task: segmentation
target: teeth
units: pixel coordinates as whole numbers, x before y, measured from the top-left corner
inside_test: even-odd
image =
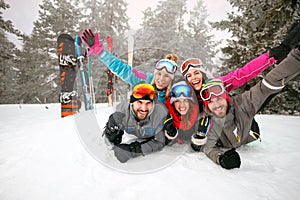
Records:
[[[222,109],[221,105],[220,107],[218,107],[214,110],[218,111],[222,110]]]

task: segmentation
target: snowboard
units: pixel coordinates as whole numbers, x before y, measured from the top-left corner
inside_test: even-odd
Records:
[[[58,63],[60,71],[60,82],[61,90],[59,98],[61,105],[61,117],[64,117],[75,114],[79,111],[80,107],[80,102],[78,99],[78,94],[74,86],[76,77],[77,69],[77,59],[75,51],[75,46],[74,39],[70,35],[66,34],[61,34],[57,39],[57,47]]]

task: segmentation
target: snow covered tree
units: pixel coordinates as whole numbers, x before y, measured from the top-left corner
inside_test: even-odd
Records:
[[[185,31],[186,35],[184,42],[186,43],[185,47],[182,51],[186,57],[192,57],[199,58],[203,61],[206,66],[212,67],[213,65],[212,57],[214,57],[215,52],[212,47],[216,44],[212,41],[212,37],[213,36],[209,35],[210,28],[207,21],[208,14],[207,13],[207,9],[204,4],[203,0],[197,0],[195,7],[189,12],[190,16],[187,25],[189,30]]]
[[[287,30],[296,19],[299,19],[300,1],[288,0],[229,0],[230,3],[236,11],[228,14],[228,20],[223,20],[217,23],[214,23],[213,26],[221,30],[228,30],[232,35],[232,39],[227,40],[228,46],[222,49],[222,51],[226,57],[224,59],[224,67],[220,71],[223,75],[234,69],[242,66],[255,57],[280,43],[287,31]],[[280,98],[282,99],[280,107],[276,107],[278,113],[294,113],[293,110],[300,111],[299,96],[295,98],[295,94],[299,94],[299,87],[293,80],[282,93],[276,97],[274,101],[270,105],[270,107],[275,107],[273,103]],[[255,82],[250,82],[248,86],[253,84]],[[291,97],[294,99],[290,101]]]
[[[99,33],[100,39],[102,44],[106,47],[107,45],[106,40],[107,36],[111,36],[113,40],[113,51],[115,55],[120,55],[127,51],[127,43],[125,39],[125,33],[129,28],[128,21],[128,17],[126,13],[127,8],[127,4],[125,0],[82,0],[82,4],[85,5],[79,10],[84,14],[80,20],[80,28],[82,32],[85,29],[89,28],[95,33]],[[96,98],[100,98],[101,103],[102,101],[108,98],[103,98],[103,91],[105,95],[107,85],[102,83],[107,83],[107,74],[106,72],[107,68],[96,58],[92,58],[92,65],[95,70],[93,70],[94,77],[94,85],[96,88]]]
[[[2,16],[2,10],[8,9],[11,7],[2,0],[0,0],[0,42],[1,43],[0,50],[0,103],[17,103],[15,96],[16,91],[18,86],[17,83],[17,79],[19,75],[19,69],[15,68],[15,63],[17,59],[18,50],[16,49],[14,44],[8,40],[6,33],[10,33],[20,37],[24,36],[15,28],[11,20],[4,20]]]
[[[163,1],[159,1],[157,7],[153,11],[149,8],[145,10],[143,20],[142,29],[136,33],[136,48],[145,47],[153,47],[167,50],[171,52],[178,53],[180,48],[184,45],[183,41],[184,25],[184,17],[187,13],[186,6],[186,0],[165,0]]]
[[[22,85],[23,89],[19,97],[26,103],[36,102],[36,97],[42,101],[46,100],[52,102],[57,102],[59,90],[58,84],[59,78],[58,74],[56,50],[57,45],[56,42],[58,35],[62,33],[68,33],[74,37],[77,31],[76,28],[78,13],[73,5],[67,1],[61,1],[57,0],[49,1],[43,0],[40,5],[39,18],[34,22],[34,26],[32,34],[24,40],[24,45],[22,53],[22,57],[19,64],[22,74],[22,80],[20,80],[20,85]]]

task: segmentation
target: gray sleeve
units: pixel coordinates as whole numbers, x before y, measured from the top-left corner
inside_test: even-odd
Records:
[[[155,124],[156,127],[155,134],[154,138],[147,142],[143,144],[142,145],[142,151],[145,155],[146,154],[153,152],[160,151],[165,145],[164,125],[165,124],[163,124],[167,116],[168,111],[167,110],[165,106],[160,104],[157,104],[156,106],[155,113],[153,113],[152,120],[154,121],[153,124]]]
[[[254,86],[248,91],[239,96],[234,99],[236,105],[242,106],[245,112],[249,114],[254,116],[268,97],[272,94],[277,93],[282,89],[283,89],[287,82],[291,80],[297,76],[300,72],[300,51],[297,49],[293,49],[290,53],[286,59],[285,59],[277,66],[267,74],[265,78]]]
[[[217,121],[213,119],[211,123],[213,124],[207,136],[207,141],[203,148],[203,152],[214,162],[218,164],[218,156],[224,152],[217,146],[217,143],[221,135],[224,124],[224,122],[225,118],[222,119],[217,119]]]

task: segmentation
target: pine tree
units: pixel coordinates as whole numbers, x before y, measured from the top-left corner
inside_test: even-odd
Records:
[[[226,57],[224,60],[224,67],[220,69],[221,74],[225,74],[237,68],[242,66],[252,59],[272,48],[279,44],[282,39],[291,25],[298,17],[299,20],[300,3],[299,1],[289,0],[284,1],[280,0],[229,0],[230,4],[238,11],[228,14],[228,20],[223,20],[212,25],[221,30],[227,29],[232,35],[232,39],[228,41],[228,46],[222,49],[222,51]],[[299,94],[299,87],[292,80],[283,92],[276,96],[274,100],[267,106],[265,110],[272,107],[276,107],[277,113],[296,113],[300,111],[299,98],[294,94]],[[237,92],[242,92],[246,88],[252,85],[260,79],[256,79]],[[280,107],[274,103],[280,99]],[[276,111],[272,110],[273,114]],[[294,100],[288,100],[292,98]],[[295,112],[291,110],[296,110]]]
[[[187,22],[188,29],[186,32],[187,36],[184,40],[185,44],[185,49],[182,49],[182,51],[188,51],[184,54],[189,57],[193,57],[201,59],[203,63],[211,68],[217,66],[214,66],[212,59],[214,56],[215,52],[212,47],[216,45],[212,40],[212,36],[209,35],[210,29],[207,23],[207,19],[208,15],[206,6],[204,4],[203,0],[197,0],[195,7],[190,11],[190,15],[188,23]]]
[[[2,0],[0,2],[0,44],[1,42],[0,51],[0,103],[16,103],[18,102],[15,96],[16,91],[18,86],[17,84],[17,80],[19,76],[19,69],[17,68],[15,63],[17,59],[18,50],[13,43],[8,40],[6,33],[10,33],[15,35],[19,37],[23,36],[20,31],[15,28],[11,20],[4,20],[2,16],[2,10],[8,9],[11,7]]]
[[[39,18],[34,22],[34,26],[32,34],[24,40],[24,48],[23,48],[21,61],[19,64],[23,78],[20,81],[20,85],[24,88],[20,94],[20,96],[24,103],[31,103],[36,102],[36,97],[42,101],[57,102],[59,91],[60,89],[58,85],[59,80],[57,63],[56,48],[56,41],[59,34],[63,33],[67,33],[74,37],[77,31],[77,18],[79,15],[73,5],[67,1],[61,1],[57,0],[49,1],[43,0],[39,11]]]

